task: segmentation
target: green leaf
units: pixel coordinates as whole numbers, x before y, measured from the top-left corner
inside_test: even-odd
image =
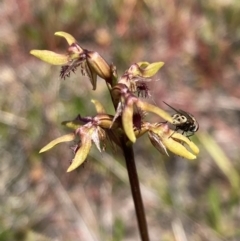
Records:
[[[91,137],[90,139],[88,135],[87,137],[81,139],[81,146],[78,150],[73,160],[71,165],[69,167],[67,171],[67,172],[71,172],[72,171],[81,165],[85,160],[89,152],[92,145]]]
[[[54,35],[59,36],[65,38],[69,45],[74,44],[72,43],[77,43],[76,39],[71,35],[67,33],[62,31],[58,31],[57,33],[56,31]]]
[[[40,153],[47,151],[52,148],[56,145],[63,142],[67,142],[71,141],[75,139],[75,135],[72,133],[70,134],[68,134],[60,137],[52,141],[41,149],[39,152]]]
[[[214,185],[212,185],[208,188],[207,197],[207,201],[209,205],[209,210],[207,213],[208,218],[211,225],[217,232],[221,232],[221,228],[222,218],[223,216],[221,212],[222,208],[221,207],[219,191]]]
[[[235,169],[231,159],[229,159],[229,158],[223,150],[213,138],[213,137],[206,132],[202,132],[198,134],[198,137],[202,144],[204,146],[219,168],[226,176],[231,184],[235,191],[238,192],[240,185],[239,173]]]
[[[68,63],[69,62],[68,57],[67,55],[58,54],[54,52],[46,50],[31,50],[30,53],[31,54],[36,57],[50,64],[57,65],[64,65]]]

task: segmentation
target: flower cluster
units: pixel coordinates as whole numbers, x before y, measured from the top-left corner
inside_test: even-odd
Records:
[[[148,133],[149,138],[154,147],[162,154],[169,155],[168,150],[178,155],[187,159],[195,159],[199,151],[198,147],[186,136],[171,129],[169,124],[174,124],[173,117],[163,110],[156,106],[146,102],[138,97],[149,97],[149,89],[147,84],[163,65],[163,62],[157,62],[153,63],[143,62],[136,63],[130,66],[120,78],[117,75],[116,67],[107,63],[97,52],[84,49],[78,45],[77,41],[69,34],[64,32],[58,32],[54,34],[65,38],[69,45],[66,54],[59,54],[45,50],[33,50],[29,53],[48,63],[61,66],[60,77],[64,79],[70,76],[70,72],[75,72],[79,66],[82,74],[88,76],[94,91],[97,87],[97,77],[104,79],[108,88],[116,111],[114,115],[109,115],[98,101],[93,100],[97,114],[92,117],[81,117],[80,115],[72,121],[66,121],[62,123],[73,130],[73,133],[65,135],[54,140],[39,151],[44,152],[50,149],[57,144],[70,141],[77,140],[78,144],[73,147],[74,158],[67,171],[72,171],[81,165],[87,157],[93,143],[94,143],[100,152],[105,149],[107,140],[121,147],[122,139],[129,145],[135,142],[141,136],[145,133]],[[145,115],[151,113],[158,115],[161,119],[160,122],[152,123],[145,121]]]

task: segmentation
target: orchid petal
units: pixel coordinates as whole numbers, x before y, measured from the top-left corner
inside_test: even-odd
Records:
[[[73,141],[75,139],[75,135],[72,133],[70,134],[68,134],[55,139],[55,140],[52,141],[42,148],[39,152],[40,153],[47,151],[52,148],[56,145],[60,143],[65,142]]]
[[[36,57],[50,64],[57,65],[64,65],[68,63],[69,61],[69,60],[67,55],[59,54],[56,53],[51,51],[45,50],[31,50],[30,53],[31,54]]]
[[[54,35],[59,36],[65,38],[69,45],[70,45],[77,42],[75,38],[71,35],[67,33],[62,31],[58,31],[57,33],[56,31]]]
[[[88,136],[84,136],[86,137],[81,138],[81,146],[77,151],[75,156],[71,164],[67,170],[67,172],[71,172],[72,171],[81,165],[85,160],[89,152],[92,145],[92,140]]]

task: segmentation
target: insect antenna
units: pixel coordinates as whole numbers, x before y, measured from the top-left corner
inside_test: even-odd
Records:
[[[170,107],[170,108],[174,110],[178,113],[179,113],[179,111],[165,102],[163,100],[163,103]]]

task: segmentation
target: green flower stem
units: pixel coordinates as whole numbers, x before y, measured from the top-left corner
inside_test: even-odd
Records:
[[[138,222],[139,230],[141,238],[141,241],[150,241],[149,237],[147,225],[146,221],[146,217],[142,199],[139,182],[135,162],[133,149],[132,145],[127,145],[126,142],[122,141],[122,148],[124,155],[130,183],[135,209]]]

